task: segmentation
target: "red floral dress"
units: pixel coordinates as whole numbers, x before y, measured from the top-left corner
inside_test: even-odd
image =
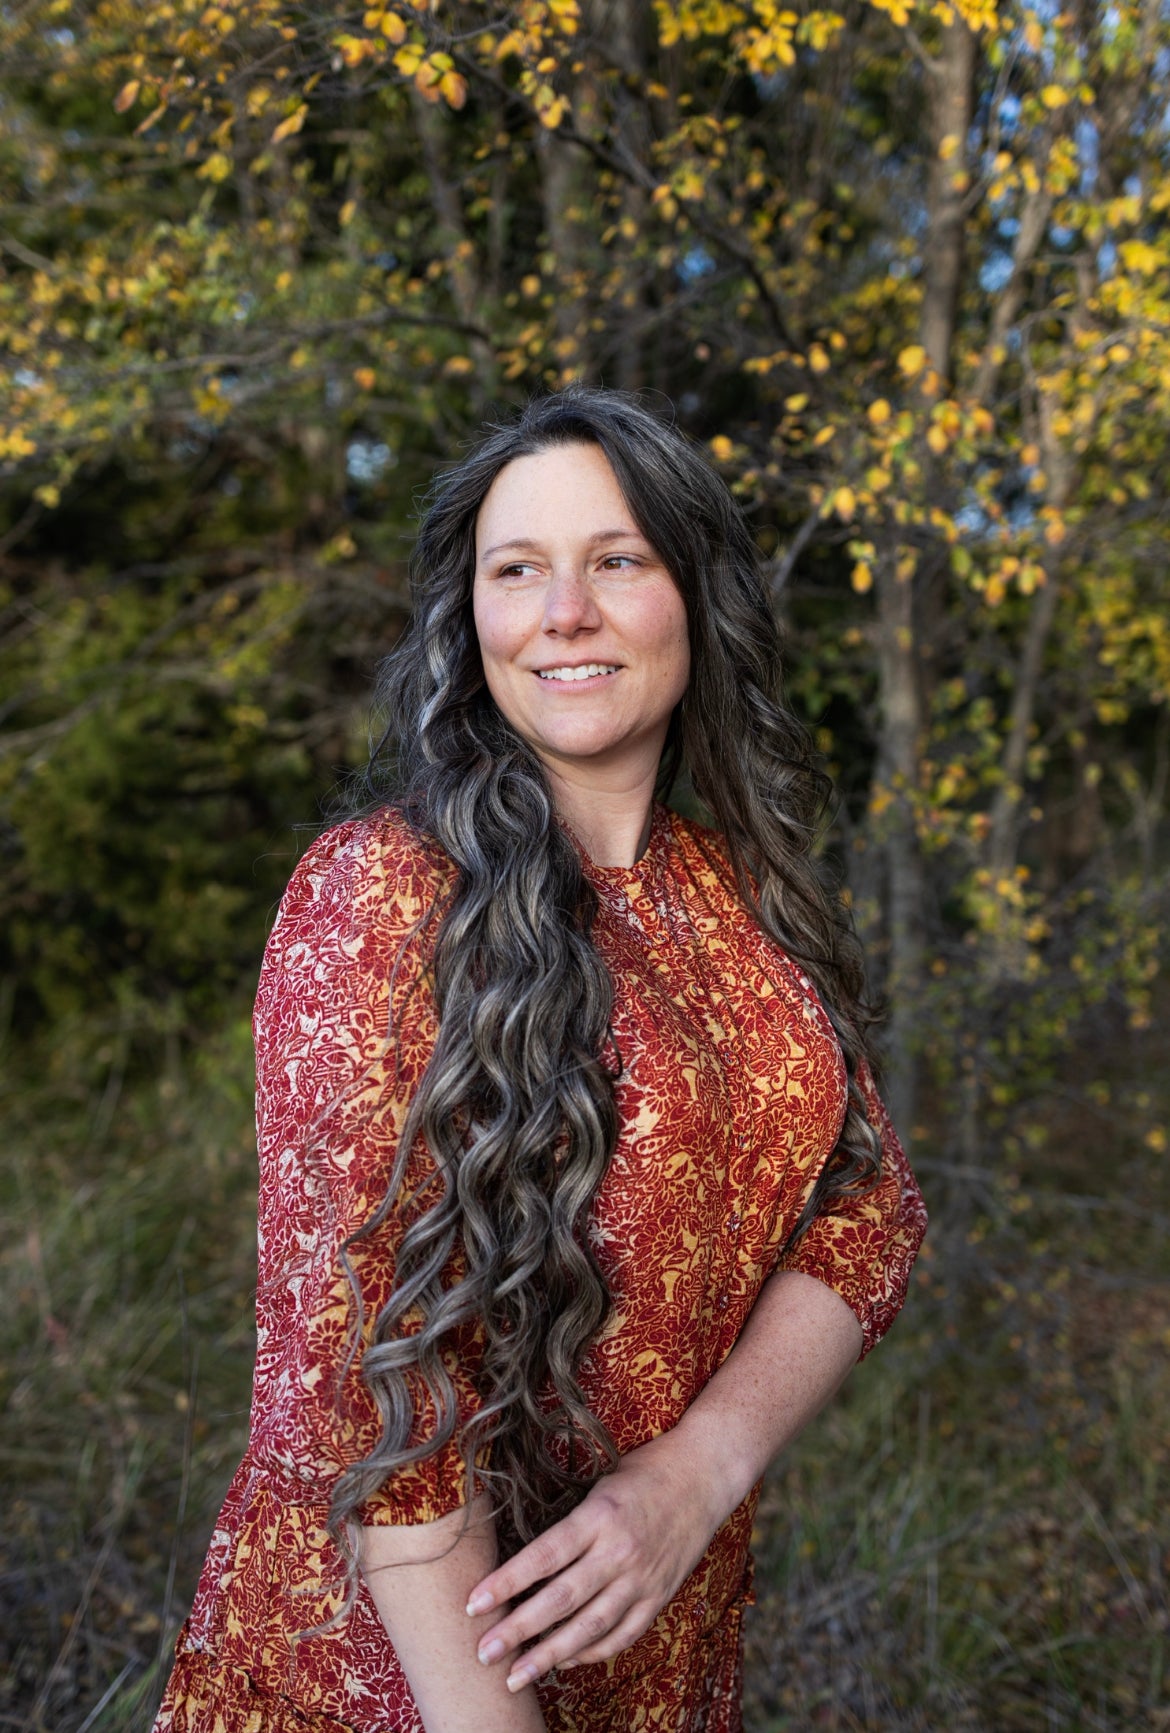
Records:
[[[393,812],[337,826],[314,846],[296,869],[265,954],[255,1013],[260,1179],[258,1337],[250,1443],[222,1507],[155,1733],[289,1733],[295,1728],[420,1733],[423,1727],[385,1629],[364,1586],[350,1614],[329,1632],[297,1638],[338,1609],[340,1561],[324,1530],[331,1487],[342,1469],[370,1451],[381,1428],[356,1364],[346,1367],[352,1307],[336,1251],[382,1197],[403,1116],[431,1052],[437,1026],[420,941],[402,942],[452,878],[453,868]],[[745,913],[719,837],[656,807],[648,850],[633,868],[584,866],[601,899],[594,939],[614,981],[621,1138],[594,1207],[593,1234],[615,1303],[612,1317],[581,1370],[582,1389],[624,1453],[673,1426],[731,1349],[839,1132],[845,1105],[845,1069],[831,1025],[808,979]],[[645,1635],[612,1662],[580,1667],[537,1687],[551,1733],[734,1732],[741,1727],[741,1609],[751,1597],[749,1542],[758,1489],[724,1523],[699,1564]],[[883,1179],[874,1191],[819,1218],[782,1265],[811,1273],[841,1294],[860,1319],[868,1352],[899,1311],[926,1220],[921,1197],[881,1102],[866,1078],[868,1103],[884,1144]],[[465,1502],[464,1472],[455,1445],[395,1475],[359,1512],[364,1523],[420,1523]],[[395,1216],[350,1253],[370,1320],[392,1289]],[[478,1328],[469,1327],[446,1356],[467,1412],[475,1410]],[[422,1142],[412,1154],[406,1192],[430,1170]]]

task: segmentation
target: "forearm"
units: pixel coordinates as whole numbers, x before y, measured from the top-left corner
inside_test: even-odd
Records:
[[[516,1696],[508,1691],[501,1670],[484,1668],[477,1659],[477,1642],[493,1619],[468,1616],[465,1609],[471,1589],[496,1563],[495,1531],[484,1500],[476,1503],[471,1524],[462,1533],[463,1511],[418,1527],[375,1526],[362,1530],[361,1570],[409,1683],[427,1733],[541,1733],[545,1725],[534,1691],[530,1687]]]
[[[862,1350],[862,1327],[845,1301],[815,1277],[792,1271],[778,1271],[764,1285],[734,1348],[687,1410],[669,1438],[694,1461],[694,1469],[711,1489],[716,1527],[740,1504],[776,1455],[800,1433],[842,1383]]]
[[[614,1472],[601,1478],[577,1509],[477,1586],[475,1606],[498,1617],[486,1636],[485,1659],[501,1659],[517,1685],[557,1665],[605,1661],[637,1641],[694,1568],[711,1538],[750,1491],[773,1457],[796,1436],[838,1387],[862,1350],[862,1328],[844,1300],[812,1276],[785,1270],[766,1282],[734,1348],[676,1425],[623,1456]],[[510,1600],[533,1588],[535,1592],[500,1617]]]

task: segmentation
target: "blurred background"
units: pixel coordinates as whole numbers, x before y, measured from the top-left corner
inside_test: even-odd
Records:
[[[243,1446],[250,1385],[255,1234],[249,1009],[265,934],[294,860],[365,750],[370,674],[399,631],[419,491],[485,419],[569,378],[646,391],[707,449],[754,525],[787,639],[787,684],[841,790],[829,837],[888,1010],[887,1093],[920,1172],[935,1222],[906,1311],[887,1342],[768,1482],[748,1654],[748,1729],[1167,1729],[1170,1377],[1167,992],[1158,975],[1169,903],[1170,15],[1164,1],[847,0],[837,11],[767,0],[402,0],[366,8],[277,0],[14,0],[0,5],[0,994],[2,1013],[0,1728],[76,1733],[147,1728],[222,1492]]]

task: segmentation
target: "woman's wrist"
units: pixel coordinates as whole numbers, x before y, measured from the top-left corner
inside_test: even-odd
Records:
[[[768,1457],[761,1461],[751,1449],[743,1428],[729,1423],[729,1417],[714,1401],[704,1402],[701,1396],[686,1412],[672,1431],[663,1438],[672,1439],[693,1485],[702,1490],[710,1531],[713,1535],[723,1525],[749,1494],[766,1469]]]

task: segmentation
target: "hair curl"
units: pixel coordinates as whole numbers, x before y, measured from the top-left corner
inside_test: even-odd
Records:
[[[379,1226],[393,1206],[413,1139],[423,1134],[438,1165],[437,1199],[402,1235],[395,1292],[376,1320],[361,1371],[379,1406],[384,1432],[374,1451],[340,1478],[328,1522],[352,1565],[354,1511],[392,1472],[447,1443],[457,1426],[453,1389],[439,1350],[451,1330],[477,1318],[486,1337],[481,1410],[458,1434],[473,1484],[488,1485],[510,1541],[524,1541],[559,1517],[617,1457],[610,1435],[590,1411],[576,1375],[584,1352],[607,1318],[611,1301],[585,1227],[617,1140],[609,975],[590,938],[597,900],[555,810],[541,761],[498,711],[485,685],[472,611],[476,519],[490,485],[508,462],[558,445],[593,444],[606,455],[639,528],[662,558],[685,600],[691,647],[691,682],[670,723],[657,791],[664,798],[685,764],[695,792],[726,837],[742,897],[760,923],[813,978],[839,1038],[850,1080],[845,1124],[789,1243],[839,1194],[868,1188],[880,1175],[880,1143],[867,1118],[856,1072],[868,1050],[860,952],[839,899],[824,884],[812,854],[830,790],[805,731],[782,704],[780,644],[752,535],[731,495],[693,444],[625,393],[573,387],[531,403],[511,424],[497,426],[434,484],[411,563],[413,621],[381,670],[376,701],[388,720],[361,784],[365,809],[393,802],[458,868],[455,889],[437,916],[431,966],[440,1029],[434,1053],[413,1100],[385,1199],[347,1246]],[[417,1413],[435,1421],[426,1441],[409,1444]],[[449,1286],[451,1254],[461,1243],[466,1274]],[[418,1334],[398,1333],[412,1308],[424,1318]]]

